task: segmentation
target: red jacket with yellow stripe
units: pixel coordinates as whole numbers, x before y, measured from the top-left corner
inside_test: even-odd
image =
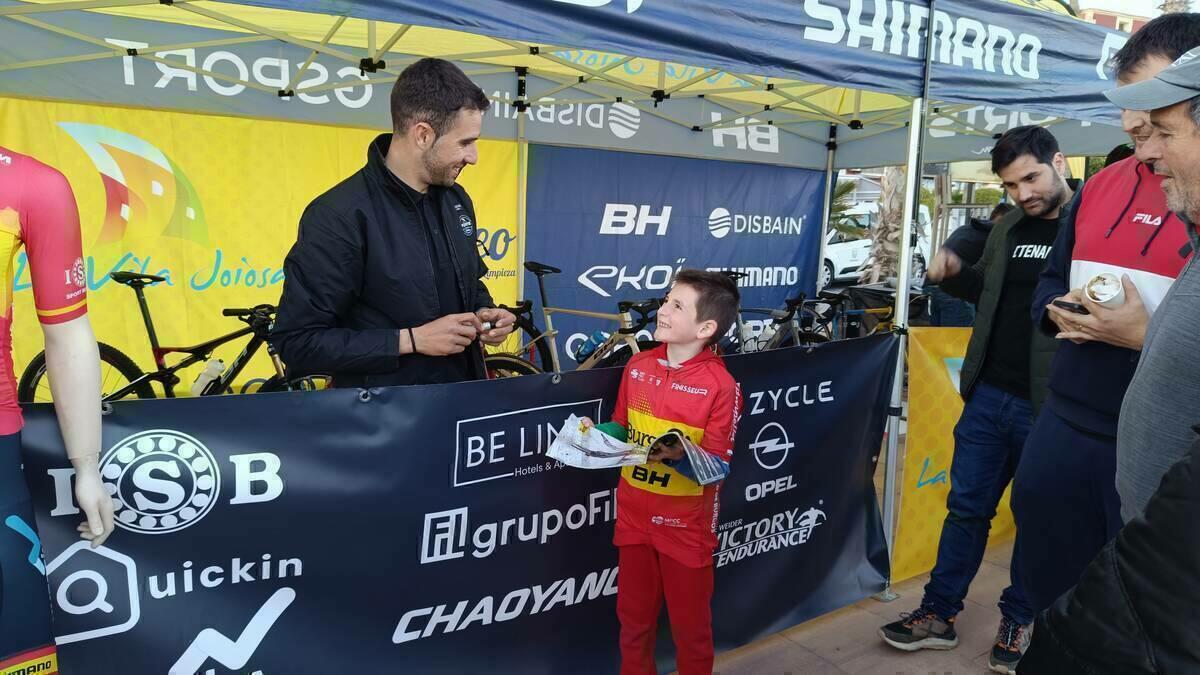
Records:
[[[646,445],[665,432],[676,428],[702,449],[729,463],[732,457],[734,439],[741,406],[741,392],[720,358],[707,348],[697,356],[677,366],[667,365],[665,345],[635,355],[624,370],[612,420],[628,428],[629,442]],[[661,462],[652,461],[643,466],[624,467],[619,484],[614,545],[647,545],[691,568],[709,566],[716,541],[719,483],[702,486]]]

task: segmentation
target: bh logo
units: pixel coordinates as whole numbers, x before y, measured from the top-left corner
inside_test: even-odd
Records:
[[[610,106],[608,117],[608,125],[611,132],[620,139],[628,139],[634,136],[640,128],[640,111],[632,105],[622,102],[617,102]]]
[[[723,238],[729,234],[732,228],[733,219],[731,214],[726,208],[716,208],[710,214],[708,220],[708,227],[711,234],[715,237],[719,239]]]
[[[220,489],[220,475],[215,458],[211,451],[193,437],[173,430],[151,430],[130,436],[110,449],[102,460],[100,470],[108,492],[113,495],[116,512],[116,524],[124,529],[149,534],[163,534],[184,529],[196,523],[212,509]]]

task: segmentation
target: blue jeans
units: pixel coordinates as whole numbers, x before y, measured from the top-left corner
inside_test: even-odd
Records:
[[[984,382],[980,382],[967,402],[954,432],[955,448],[950,477],[951,488],[947,502],[948,513],[943,525],[935,568],[926,587],[922,604],[946,619],[956,616],[964,607],[963,601],[983,559],[991,523],[1004,490],[1013,478],[1032,424],[1032,407],[1029,400],[1005,392]],[[1003,591],[999,603],[1000,613],[1022,625],[1032,624],[1033,614],[1025,595],[1018,566],[1020,538],[1014,546],[1010,586]]]
[[[956,327],[969,327],[973,325],[975,316],[975,306],[968,302],[948,294],[935,285],[931,285],[924,288],[930,295],[930,322],[931,326]]]

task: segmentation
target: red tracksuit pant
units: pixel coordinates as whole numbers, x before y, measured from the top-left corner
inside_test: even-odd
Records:
[[[653,675],[657,673],[654,656],[658,619],[665,595],[677,657],[677,667],[680,675],[711,675],[713,664],[711,601],[713,590],[713,567],[693,568],[687,567],[647,545],[619,546],[619,564],[617,610],[620,626],[621,675]]]

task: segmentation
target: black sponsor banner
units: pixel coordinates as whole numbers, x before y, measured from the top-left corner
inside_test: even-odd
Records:
[[[617,472],[563,468],[543,453],[568,414],[609,419],[621,371],[609,370],[568,374],[441,386],[117,403],[105,420],[101,472],[119,504],[117,533],[95,551],[75,538],[81,516],[71,499],[71,474],[51,409],[31,407],[23,439],[51,589],[62,673],[88,673],[613,672],[617,669],[616,552],[611,543]],[[745,402],[732,474],[723,487],[714,618],[718,648],[732,647],[859,599],[883,587],[887,558],[871,480],[898,340],[878,338],[731,358],[728,367],[742,384]],[[661,640],[660,666],[671,665],[671,645]]]

